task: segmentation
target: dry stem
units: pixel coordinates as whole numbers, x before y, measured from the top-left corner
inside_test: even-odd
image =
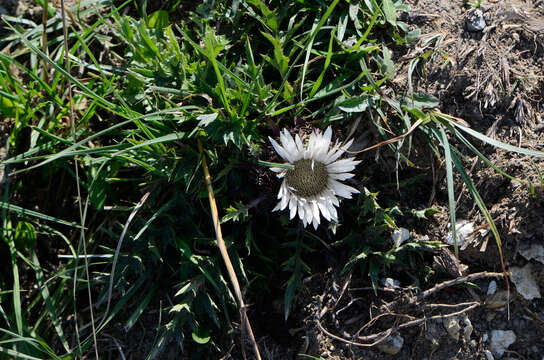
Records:
[[[415,326],[430,320],[435,320],[447,318],[463,314],[481,305],[479,302],[468,302],[456,304],[426,304],[421,307],[424,309],[438,309],[436,308],[452,309],[462,307],[460,310],[446,314],[441,314],[432,316],[414,319],[392,327],[384,331],[369,335],[363,336],[356,335],[363,329],[370,326],[381,317],[389,315],[394,316],[405,316],[407,315],[393,313],[392,310],[400,305],[415,305],[427,297],[448,287],[482,278],[493,277],[503,277],[504,273],[484,272],[480,272],[440,283],[416,296],[409,297],[406,303],[406,296],[396,301],[385,304],[381,308],[384,312],[378,315],[372,319],[366,324],[354,335],[344,334],[344,337],[333,334],[322,325],[321,320],[324,315],[331,310],[323,306],[322,302],[325,297],[325,292],[321,297],[321,310],[315,320],[319,330],[329,337],[336,340],[352,345],[360,347],[371,347],[376,345],[387,339],[391,334],[404,328]],[[339,300],[337,300],[334,305],[335,308]],[[343,296],[344,291],[340,292]]]
[[[231,283],[234,289],[240,311],[242,331],[244,334],[244,327],[248,332],[249,336],[252,343],[256,358],[261,360],[260,354],[246,311],[246,306],[243,299],[238,280],[231,261],[223,238],[219,219],[218,212],[213,190],[211,178],[207,164],[201,141],[198,138],[198,147],[200,154],[202,157],[202,166],[204,174],[213,221],[217,242],[220,252],[228,272]],[[243,338],[242,340],[242,347],[243,345]]]

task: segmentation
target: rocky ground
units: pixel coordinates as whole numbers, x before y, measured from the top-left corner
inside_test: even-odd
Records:
[[[306,316],[301,349],[328,359],[533,359],[542,359],[544,351],[544,302],[540,296],[544,285],[544,194],[541,175],[544,162],[485,145],[481,150],[494,164],[513,177],[531,181],[533,189],[522,182],[504,177],[473,157],[470,172],[500,232],[506,268],[511,272],[509,287],[502,277],[497,246],[474,202],[465,189],[458,187],[456,193],[462,192],[458,202],[458,231],[464,236],[458,262],[447,249],[435,256],[433,268],[444,275],[423,296],[394,279],[382,279],[384,285],[375,297],[366,280],[341,276],[334,270],[311,281],[307,295],[300,305]],[[461,1],[437,0],[411,0],[411,10],[402,15],[406,22],[422,29],[422,39],[411,52],[399,58],[400,69],[396,81],[401,84],[407,80],[402,75],[413,58],[432,48],[436,49],[416,84],[417,88],[435,95],[440,99],[442,112],[461,118],[473,128],[503,142],[540,151],[544,150],[544,1],[483,1],[480,7],[463,6]],[[405,229],[413,237],[426,236],[448,242],[448,217],[445,181],[443,173],[437,181],[436,196],[432,198],[432,205],[445,211],[435,216],[427,229]],[[461,285],[453,278],[462,279],[466,274],[469,281]]]

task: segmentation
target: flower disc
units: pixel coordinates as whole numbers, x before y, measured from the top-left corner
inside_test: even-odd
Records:
[[[286,178],[287,184],[294,189],[299,196],[306,198],[318,195],[324,191],[327,187],[328,181],[328,173],[325,164],[309,159],[303,159],[294,162],[293,164],[295,168],[291,170],[287,171]]]

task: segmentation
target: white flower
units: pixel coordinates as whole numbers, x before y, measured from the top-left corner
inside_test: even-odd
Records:
[[[276,141],[269,137],[270,141],[278,154],[286,161],[295,167],[294,169],[272,168],[279,178],[283,179],[278,195],[279,202],[273,211],[282,210],[289,206],[291,220],[297,213],[305,226],[311,223],[316,230],[320,222],[320,213],[328,221],[338,222],[336,207],[340,206],[338,197],[350,199],[352,193],[360,193],[357,189],[339,182],[355,176],[351,172],[360,161],[349,158],[338,160],[351,144],[353,139],[343,146],[337,142],[329,149],[331,142],[332,130],[329,126],[324,133],[313,132],[305,146],[298,134],[293,138],[285,128],[280,135],[281,146]]]

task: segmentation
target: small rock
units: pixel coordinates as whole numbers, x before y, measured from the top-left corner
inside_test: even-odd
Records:
[[[517,188],[521,186],[522,184],[522,183],[515,180],[513,180],[511,181],[511,185],[513,188]]]
[[[392,240],[396,247],[398,247],[403,243],[409,239],[410,239],[410,234],[408,229],[404,228],[399,228],[394,231],[391,236]]]
[[[471,336],[473,331],[473,326],[469,318],[465,315],[463,320],[464,326],[465,324],[463,331],[463,338],[465,342],[469,342]]]
[[[533,243],[530,245],[520,246],[519,253],[527,260],[531,260],[533,259],[539,262],[544,264],[544,248],[541,244]]]
[[[522,268],[518,267],[514,267],[510,268],[511,272],[511,281],[515,284],[517,292],[521,295],[527,300],[531,300],[535,298],[541,298],[538,286],[535,280],[532,273],[532,267],[530,263]]]
[[[475,235],[479,233],[481,236],[485,236],[489,231],[488,229],[483,229],[476,231],[473,223],[469,221],[463,219],[459,219],[456,222],[455,230],[456,228],[457,246],[461,247],[475,240]],[[446,241],[450,246],[455,244],[451,230],[446,237]]]
[[[484,349],[484,353],[486,357],[486,360],[494,360],[493,354],[490,352],[492,351],[490,351],[486,349],[485,351]]]
[[[487,295],[490,296],[495,294],[497,289],[497,284],[495,280],[493,280],[489,283],[487,291]]]
[[[454,278],[468,274],[468,266],[461,263],[453,253],[449,249],[445,248],[440,248],[434,253],[436,254],[433,258],[433,269],[434,269],[440,272],[446,273]]]
[[[391,335],[386,339],[382,342],[377,345],[377,346],[381,351],[391,355],[396,355],[401,349],[403,345],[404,341],[404,339],[399,335]]]
[[[450,317],[443,319],[443,325],[446,330],[451,337],[457,341],[459,340],[459,332],[461,328],[457,317],[453,316],[454,317]]]
[[[471,32],[477,32],[481,31],[486,27],[486,23],[481,9],[476,9],[473,11],[471,11],[467,17],[466,22],[466,26],[468,31]]]
[[[390,278],[386,278],[381,280],[382,285],[386,288],[394,289],[399,288],[400,288],[400,281]]]
[[[501,358],[503,355],[505,350],[516,341],[516,336],[514,332],[510,330],[491,330],[490,348],[491,352],[498,358]]]
[[[458,219],[456,222],[455,231],[456,229],[457,245],[462,246],[467,239],[470,234],[474,232],[474,224],[466,220],[462,219]],[[446,241],[450,246],[455,244],[451,230],[446,237]]]

